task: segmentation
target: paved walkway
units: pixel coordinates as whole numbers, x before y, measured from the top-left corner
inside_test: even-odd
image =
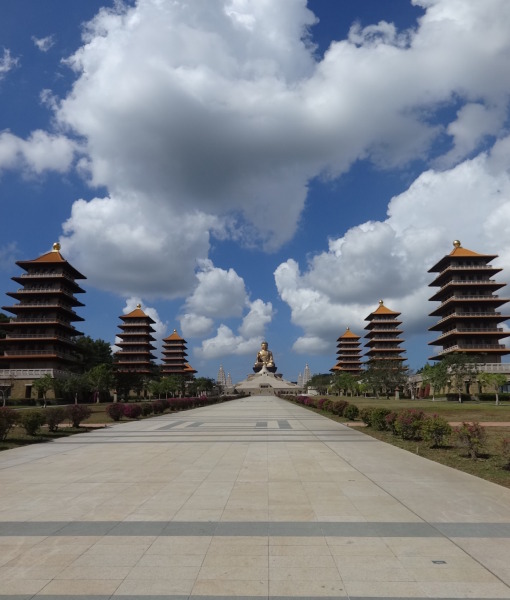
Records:
[[[291,598],[437,598],[510,599],[510,491],[382,443],[358,431],[273,397],[258,397],[115,426],[51,443],[0,452],[0,600],[41,598],[149,600]]]

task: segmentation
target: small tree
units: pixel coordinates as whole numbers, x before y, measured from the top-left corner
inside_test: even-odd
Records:
[[[435,401],[435,394],[446,387],[448,382],[448,366],[446,362],[442,361],[431,366],[428,362],[422,369],[422,373],[423,382],[432,388],[432,400]]]
[[[109,393],[114,384],[114,380],[111,366],[106,364],[102,364],[94,367],[87,373],[87,378],[93,392],[96,403],[100,403],[101,396],[109,396]]]
[[[41,426],[45,424],[45,414],[40,410],[24,410],[20,412],[19,419],[20,423],[24,428],[27,434],[31,436],[35,436],[39,430]]]
[[[17,423],[18,419],[18,412],[8,407],[2,407],[0,410],[0,440],[4,440],[13,426]]]
[[[425,418],[421,425],[421,433],[426,440],[432,441],[432,447],[435,448],[442,446],[452,433],[452,428],[444,418],[436,414]]]
[[[480,456],[480,451],[486,446],[487,440],[487,434],[485,429],[478,422],[468,423],[464,422],[460,427],[456,429],[457,443],[458,441],[459,446],[466,448],[470,457],[475,460]]]
[[[446,356],[442,361],[446,366],[449,379],[453,388],[457,392],[459,403],[462,403],[462,394],[466,385],[469,387],[469,383],[476,378],[478,371],[477,363],[478,357],[472,356],[473,357],[460,353],[454,353]]]
[[[495,394],[495,404],[499,406],[499,392],[501,387],[507,383],[507,376],[501,373],[497,373],[479,372],[477,375],[477,379],[481,385],[482,391],[485,386],[493,387]]]
[[[47,394],[49,390],[53,389],[54,385],[54,379],[49,374],[45,374],[42,378],[37,379],[32,382],[32,390],[37,392],[38,397],[42,397],[43,401],[44,407],[46,407],[47,401]]]

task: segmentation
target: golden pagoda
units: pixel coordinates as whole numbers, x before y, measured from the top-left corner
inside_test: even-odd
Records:
[[[496,310],[510,300],[495,294],[497,290],[503,288],[506,284],[496,282],[492,277],[502,270],[489,265],[498,255],[480,254],[462,247],[460,241],[454,240],[453,250],[429,269],[428,273],[437,273],[436,278],[428,285],[439,288],[429,300],[441,302],[438,307],[429,315],[439,318],[438,322],[428,330],[441,332],[439,337],[428,344],[441,347],[438,353],[429,359],[439,360],[452,353],[462,353],[480,357],[480,361],[486,363],[500,363],[502,356],[510,352],[506,347],[498,342],[510,334],[497,326],[510,317]]]
[[[403,362],[406,359],[400,355],[406,351],[399,346],[403,341],[399,336],[404,332],[400,328],[402,323],[398,318],[401,313],[393,311],[388,308],[384,305],[383,300],[380,300],[378,308],[364,319],[369,322],[365,328],[369,332],[364,336],[367,340],[365,347],[368,349],[365,355],[369,363],[377,361],[399,361]]]
[[[337,364],[329,370],[335,373],[341,373],[346,372],[353,375],[358,375],[362,370],[361,359],[360,338],[361,337],[353,333],[348,326],[346,330],[337,340]]]

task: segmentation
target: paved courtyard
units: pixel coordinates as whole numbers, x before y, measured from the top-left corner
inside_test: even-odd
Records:
[[[253,397],[214,406],[111,427],[54,442],[0,453],[0,599],[67,598],[72,600],[138,598],[149,600],[290,598],[437,598],[510,599],[510,490],[444,467],[380,442],[365,434],[273,397]]]

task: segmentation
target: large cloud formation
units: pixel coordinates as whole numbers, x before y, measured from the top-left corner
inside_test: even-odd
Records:
[[[294,348],[314,353],[323,348],[326,332],[344,321],[356,322],[377,301],[369,293],[398,300],[412,330],[424,325],[416,315],[425,313],[426,248],[445,253],[453,236],[480,250],[493,250],[497,232],[504,236],[508,215],[508,140],[506,131],[510,90],[510,2],[503,0],[412,0],[424,11],[414,28],[400,32],[393,23],[354,24],[345,40],[334,41],[322,57],[317,57],[311,39],[315,18],[304,0],[173,0],[138,0],[135,5],[101,10],[85,29],[82,46],[67,60],[77,77],[67,97],[51,100],[56,130],[51,134],[35,133],[24,143],[5,131],[0,140],[0,169],[23,164],[35,171],[76,167],[91,185],[108,190],[103,197],[76,201],[64,229],[62,248],[95,285],[130,296],[186,298],[181,324],[192,334],[209,335],[222,315],[223,299],[200,305],[207,282],[217,291],[218,280],[237,292],[235,306],[241,306],[243,279],[233,272],[204,271],[212,238],[227,239],[273,252],[294,236],[307,198],[309,181],[318,176],[338,178],[361,158],[387,170],[423,163],[427,169],[406,192],[391,201],[387,221],[363,223],[330,243],[329,250],[315,257],[302,274],[296,261],[288,260],[275,271],[279,296],[291,306],[293,321],[306,332]],[[224,323],[202,348],[202,354],[217,355],[221,347],[243,348],[244,341],[255,337],[247,315],[237,335]],[[263,320],[268,323],[273,308],[261,300]],[[12,69],[12,58],[4,53],[0,69]],[[504,263],[508,254],[500,238],[497,245]]]

